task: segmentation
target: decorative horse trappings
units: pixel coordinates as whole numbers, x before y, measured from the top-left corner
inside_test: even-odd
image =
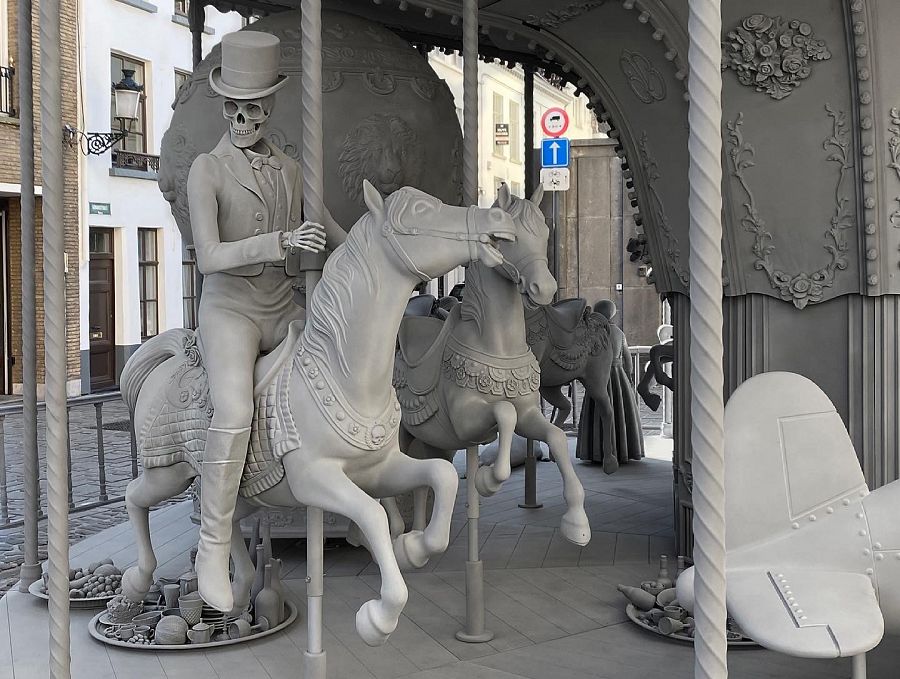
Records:
[[[474,482],[481,496],[493,495],[510,475],[510,449],[513,433],[548,443],[564,481],[564,495],[568,508],[561,521],[561,533],[569,540],[582,546],[590,540],[590,525],[583,507],[584,493],[569,456],[565,434],[542,416],[538,391],[542,379],[538,362],[526,342],[524,305],[548,305],[557,287],[547,265],[548,228],[538,206],[542,189],[529,201],[511,196],[504,185],[500,190],[499,205],[511,214],[516,226],[517,240],[500,246],[505,262],[494,269],[477,263],[468,267],[465,293],[462,303],[452,308],[446,322],[430,317],[409,317],[401,325],[394,381],[402,408],[402,439],[405,451],[414,458],[452,458],[457,450],[492,441],[499,434],[499,450],[495,463],[478,469]]]
[[[253,432],[232,531],[233,593],[236,610],[248,606],[254,571],[236,523],[260,506],[312,506],[346,515],[360,527],[382,574],[381,596],[363,604],[356,617],[357,632],[370,646],[383,643],[396,626],[408,594],[399,566],[422,562],[446,549],[458,481],[454,468],[442,460],[416,461],[401,453],[398,438],[400,407],[390,386],[396,337],[407,299],[415,285],[470,262],[502,263],[497,241],[515,238],[516,227],[503,210],[451,207],[413,188],[404,188],[384,199],[365,181],[365,200],[369,209],[329,259],[312,296],[305,325],[294,323],[285,342],[257,362]],[[138,563],[123,575],[123,595],[140,602],[149,588],[157,564],[150,538],[148,508],[184,491],[203,470],[201,454],[212,409],[202,359],[202,340],[187,330],[171,330],[147,342],[129,361],[122,376],[123,395],[131,410],[145,471],[127,487],[126,505],[137,534]],[[392,541],[385,513],[375,498],[390,497],[424,486],[434,489],[435,511],[424,531],[407,532]]]
[[[557,409],[555,424],[560,426],[571,413],[572,404],[562,391],[562,387],[575,380],[581,381],[589,397],[594,400],[602,420],[611,423],[615,416],[608,388],[615,355],[615,351],[610,338],[610,324],[606,317],[592,310],[584,299],[575,298],[560,301],[553,305],[526,309],[527,342],[539,361],[541,370],[541,396]],[[603,428],[602,450],[604,471],[610,475],[619,468],[612,426]]]

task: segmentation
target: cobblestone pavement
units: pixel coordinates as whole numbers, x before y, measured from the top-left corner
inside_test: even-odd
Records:
[[[129,520],[122,499],[103,506],[79,510],[79,506],[101,501],[98,455],[98,435],[95,406],[90,404],[69,408],[69,422],[72,477],[72,501],[76,507],[70,512],[69,525],[70,545],[100,531]],[[133,473],[128,413],[125,405],[119,398],[102,404],[103,439],[105,456],[106,494],[109,499],[122,498]],[[5,416],[3,423],[3,436],[6,464],[6,505],[0,504],[1,524],[7,524],[22,520],[24,511],[22,430],[24,418],[18,414]],[[23,527],[0,528],[0,593],[4,593],[18,580],[18,571],[23,559]],[[38,423],[38,439],[40,462],[41,512],[46,513],[46,468],[45,417],[41,410]],[[39,549],[41,561],[46,559],[46,518],[39,523]]]
[[[70,514],[69,536],[71,544],[103,530],[129,520],[123,501],[119,500],[103,506],[78,511],[77,506],[99,501],[100,497],[96,413],[93,404],[70,408],[70,427],[72,462],[72,498],[77,508]],[[128,483],[132,478],[132,462],[127,408],[121,400],[115,399],[102,405],[107,494],[110,499],[123,496]],[[3,429],[6,458],[8,520],[0,523],[14,522],[22,519],[24,510],[22,448],[22,415],[6,416]],[[19,527],[0,529],[0,594],[4,593],[18,581],[18,574],[23,558],[23,529]],[[639,400],[643,427],[645,435],[659,435],[662,419],[662,407],[655,413]],[[41,461],[41,477],[42,511],[46,511],[46,481],[44,427],[44,412],[39,414],[39,445]],[[39,523],[40,559],[46,559],[46,518]],[[574,417],[579,417],[584,397],[583,387],[576,385]],[[571,416],[564,427],[570,435],[577,435]],[[661,388],[654,385],[654,393],[662,394]],[[179,496],[170,502],[180,501],[185,496]],[[551,414],[547,405],[546,414]]]

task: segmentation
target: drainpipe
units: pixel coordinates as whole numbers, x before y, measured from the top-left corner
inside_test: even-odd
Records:
[[[537,187],[533,161],[534,133],[534,68],[529,65],[524,65],[524,147],[525,175],[525,197],[530,198]]]

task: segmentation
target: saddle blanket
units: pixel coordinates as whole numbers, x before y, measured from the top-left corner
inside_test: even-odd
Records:
[[[213,413],[213,405],[210,401],[207,374],[196,352],[176,371],[166,392],[159,400],[155,413],[149,417],[138,435],[144,468],[166,467],[179,462],[187,462],[200,474],[207,433]],[[239,493],[242,497],[251,498],[273,487],[282,480],[285,474],[281,459],[286,453],[299,449],[301,442],[290,409],[290,380],[293,362],[288,360],[266,387],[258,391],[252,423],[250,440]]]

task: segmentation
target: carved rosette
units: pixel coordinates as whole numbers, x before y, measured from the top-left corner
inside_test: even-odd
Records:
[[[568,22],[575,19],[588,12],[605,4],[606,0],[592,0],[594,1],[572,2],[564,5],[557,9],[552,9],[539,16],[534,14],[527,15],[524,21],[528,25],[541,27],[547,29],[556,29]]]
[[[755,257],[754,267],[766,273],[773,288],[778,291],[783,300],[792,302],[798,310],[822,301],[825,291],[833,285],[837,271],[847,269],[849,244],[845,231],[853,226],[854,222],[850,209],[851,199],[843,193],[846,174],[852,170],[850,137],[845,113],[835,111],[827,104],[825,109],[832,122],[832,133],[823,141],[823,147],[828,153],[827,160],[838,165],[838,177],[834,194],[835,206],[823,248],[829,255],[830,261],[824,266],[812,272],[785,272],[774,263],[775,241],[756,205],[755,197],[747,181],[746,171],[754,166],[755,149],[745,141],[742,130],[743,114],[739,114],[736,120],[726,123],[731,147],[728,153],[732,175],[738,182],[746,197],[744,204],[746,212],[741,221],[744,230],[753,235],[752,253]]]
[[[830,59],[831,55],[823,41],[814,37],[811,24],[798,20],[786,20],[779,16],[770,16],[763,14],[753,14],[743,19],[737,27],[728,33],[723,48],[722,69],[734,69],[741,83],[769,95],[772,99],[779,100],[789,96],[811,73],[813,62]]]

